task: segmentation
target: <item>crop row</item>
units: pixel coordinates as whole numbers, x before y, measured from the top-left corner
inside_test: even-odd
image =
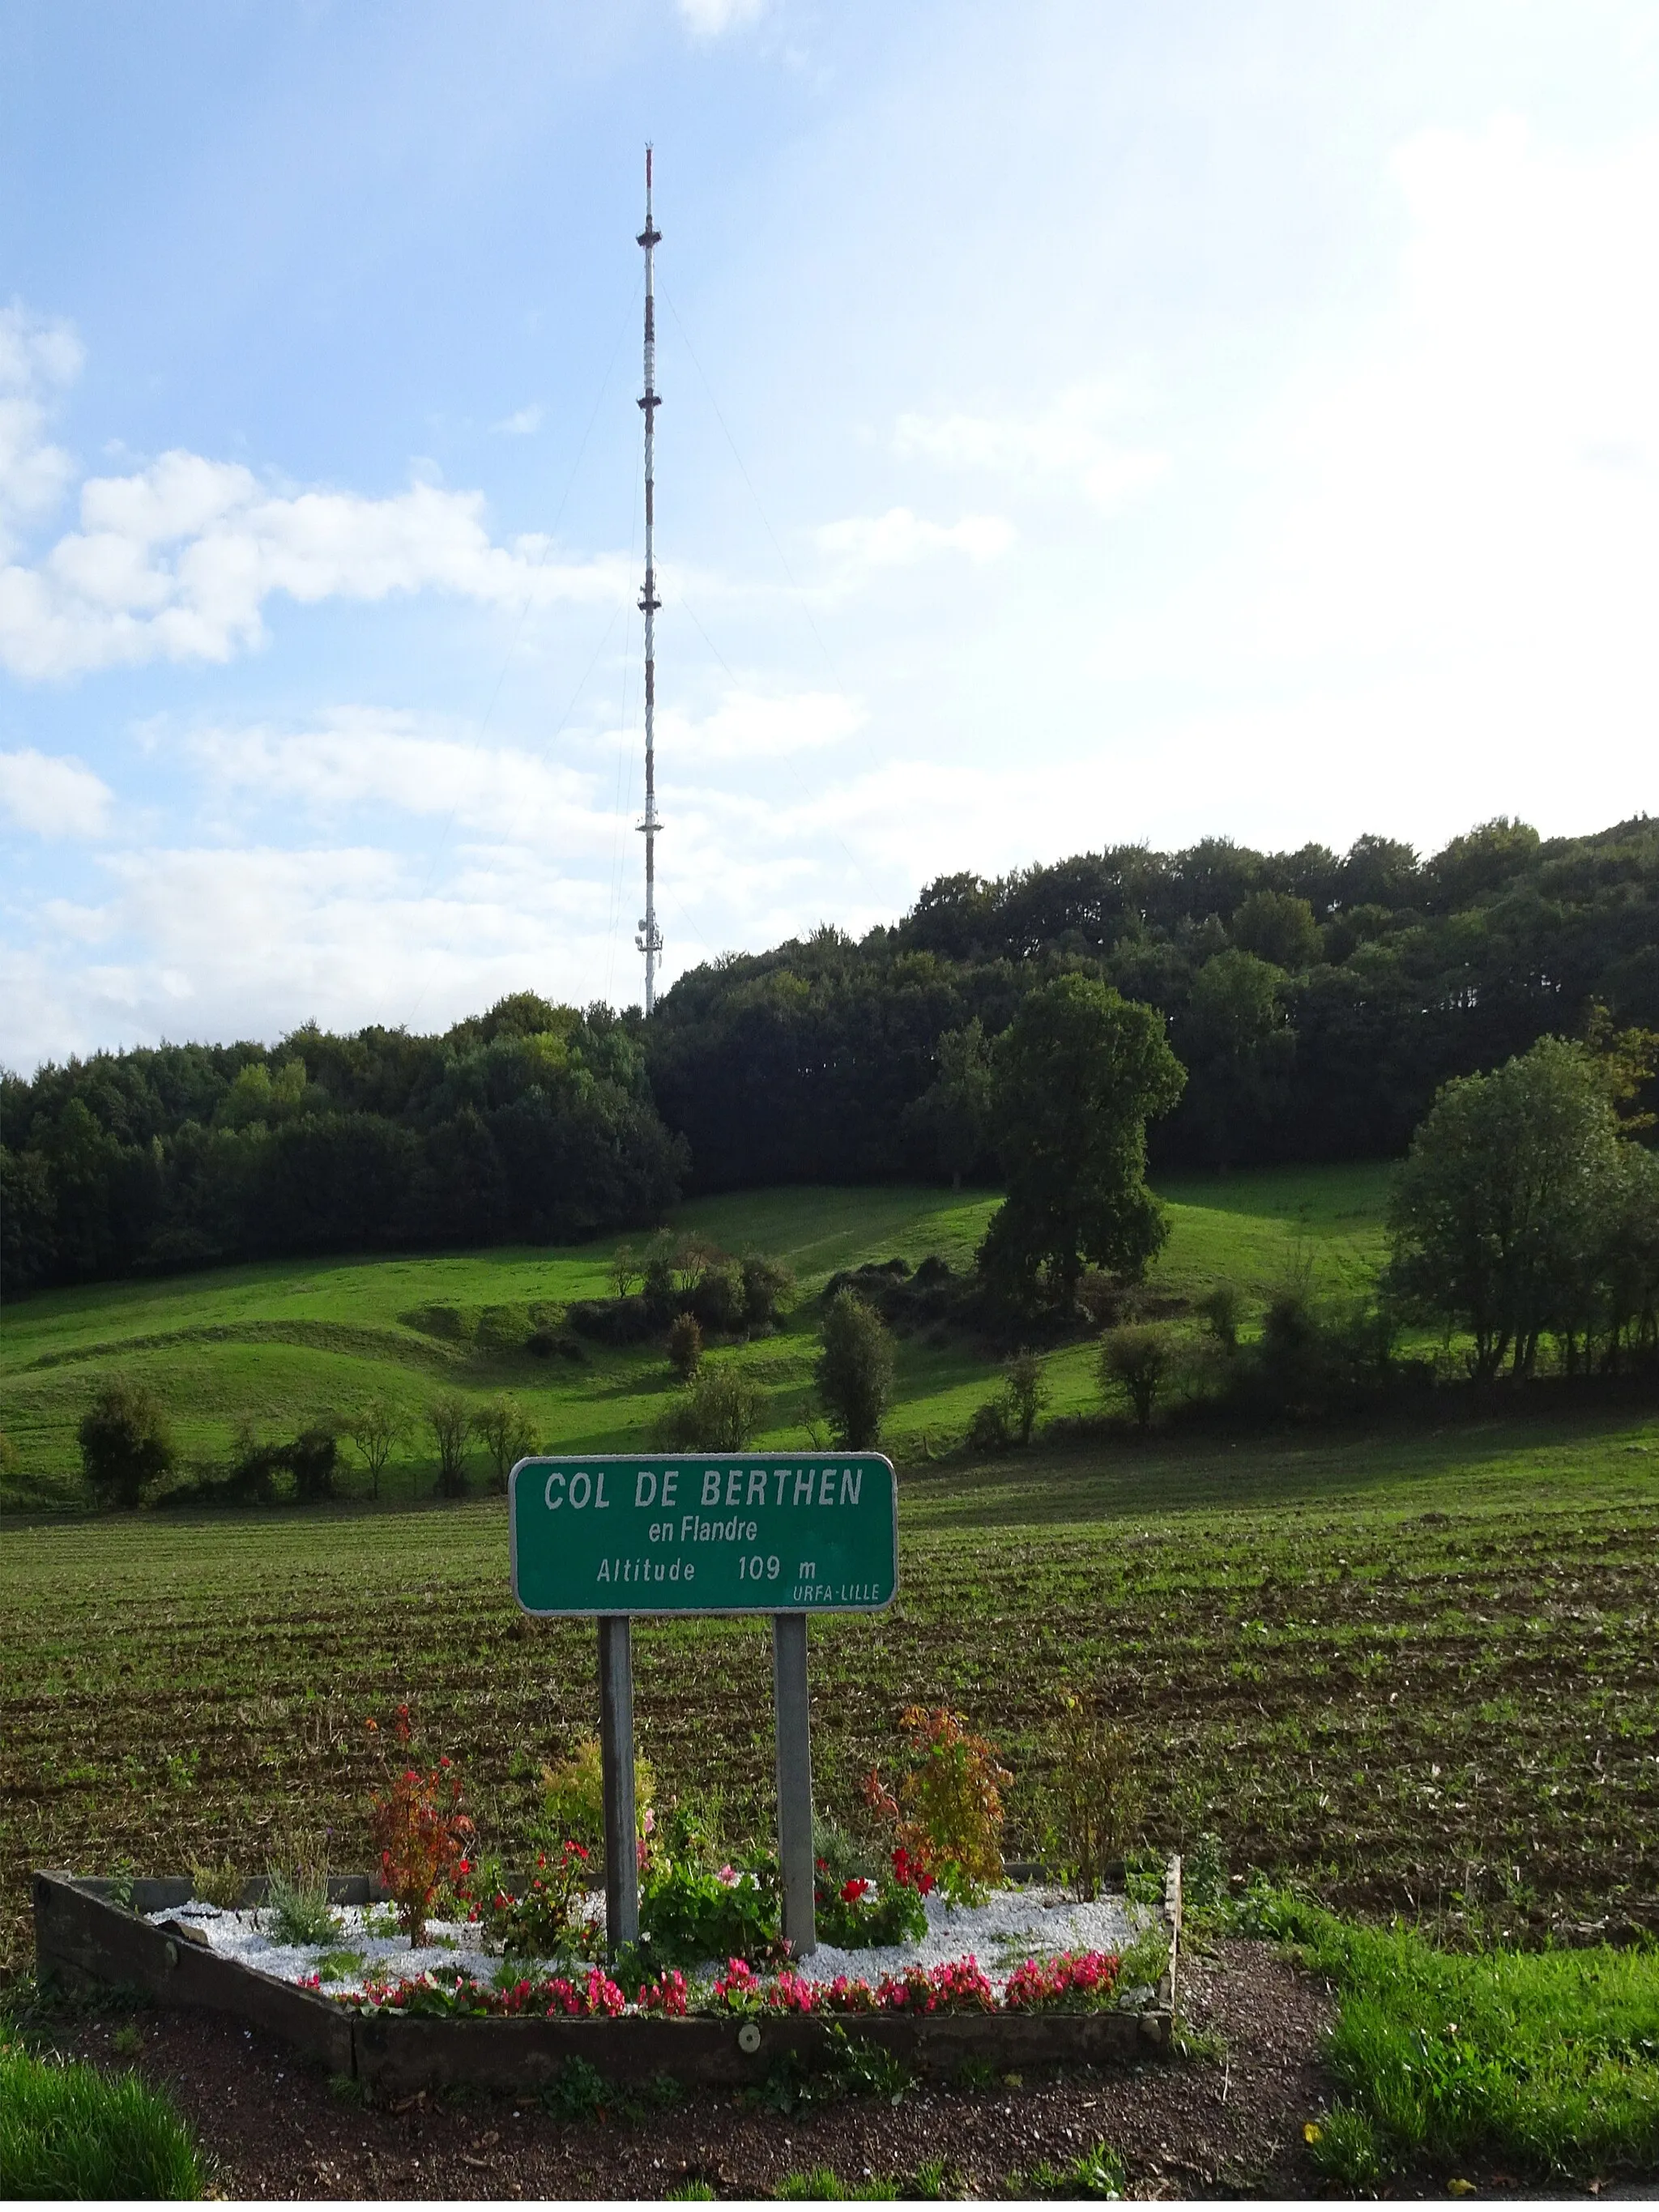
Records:
[[[852,1815],[863,1772],[891,1751],[896,1711],[910,1700],[951,1700],[994,1735],[1018,1777],[1010,1802],[1017,1847],[1040,1844],[1045,1733],[1062,1682],[1098,1691],[1138,1737],[1149,1838],[1178,1845],[1213,1830],[1234,1862],[1308,1876],[1350,1905],[1428,1911],[1466,1893],[1524,1923],[1659,1914],[1659,1676],[1651,1570],[1659,1509],[1623,1503],[1417,1518],[1336,1510],[906,1537],[902,1600],[884,1619],[813,1625],[814,1759],[820,1801]],[[459,1756],[483,1823],[508,1847],[532,1810],[538,1766],[596,1720],[593,1634],[584,1624],[526,1622],[507,1595],[499,1508],[441,1513],[16,1532],[0,1565],[0,1957],[16,1966],[27,1952],[27,1870],[32,1863],[161,1868],[229,1853],[254,1869],[288,1831],[332,1827],[337,1864],[363,1861],[362,1798],[376,1771],[362,1717],[409,1699],[430,1739]],[[642,1736],[665,1790],[720,1787],[737,1824],[767,1820],[771,1761],[769,1649],[762,1623],[644,1624],[636,1636],[636,1701]]]

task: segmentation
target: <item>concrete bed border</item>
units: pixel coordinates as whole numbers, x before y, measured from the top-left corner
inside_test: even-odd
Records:
[[[1167,2055],[1172,2045],[1176,1962],[1182,1918],[1181,1860],[1172,1856],[1166,1872],[1164,1912],[1171,1958],[1152,2007],[1139,2012],[838,2016],[758,2015],[759,2045],[740,2050],[738,2018],[573,2020],[362,2016],[313,1992],[279,1982],[213,1951],[183,1922],[155,1926],[142,1916],[185,1905],[194,1895],[188,1878],[133,1881],[128,1906],[114,1902],[111,1881],[40,1869],[33,1881],[38,1975],[43,1983],[137,1989],[162,2004],[217,2012],[277,2036],[337,2075],[388,2096],[462,2084],[514,2093],[547,2086],[574,2057],[625,2085],[667,2073],[688,2086],[735,2087],[758,2082],[787,2052],[812,2058],[826,2052],[832,2023],[936,2076],[950,2076],[969,2060],[994,2063],[1000,2071],[1049,2065],[1097,2065]],[[362,1875],[330,1881],[335,1904],[373,1903],[380,1885]]]

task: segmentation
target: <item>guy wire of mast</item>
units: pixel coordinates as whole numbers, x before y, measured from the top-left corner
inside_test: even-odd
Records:
[[[647,1018],[653,1011],[657,971],[664,943],[656,920],[654,896],[654,843],[661,822],[657,811],[654,778],[654,615],[660,604],[656,590],[653,551],[654,499],[653,493],[654,413],[660,403],[655,389],[653,250],[661,235],[653,227],[652,211],[652,148],[646,148],[646,220],[637,241],[644,251],[644,392],[638,403],[644,417],[644,585],[638,604],[643,613],[644,672],[645,817],[636,826],[646,838],[645,911],[640,921],[636,946],[646,957],[644,1006]]]

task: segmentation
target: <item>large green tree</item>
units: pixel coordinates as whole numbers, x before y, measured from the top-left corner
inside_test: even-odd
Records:
[[[1145,1182],[1146,1121],[1175,1105],[1185,1077],[1165,1038],[1163,1020],[1152,1008],[1127,1000],[1099,981],[1073,973],[1030,992],[994,1051],[993,1130],[1007,1180],[1008,1196],[990,1224],[980,1256],[987,1273],[1030,1294],[1041,1269],[1068,1304],[1085,1263],[1139,1275],[1168,1235],[1163,1210]]]
[[[1619,1126],[1604,1070],[1584,1048],[1547,1036],[1490,1074],[1453,1080],[1443,1088],[1413,1139],[1390,1210],[1390,1282],[1405,1309],[1466,1332],[1473,1340],[1472,1370],[1478,1379],[1492,1379],[1508,1360],[1516,1376],[1531,1373],[1541,1336],[1552,1331],[1570,1340],[1589,1326],[1599,1301],[1597,1279],[1626,1183]]]

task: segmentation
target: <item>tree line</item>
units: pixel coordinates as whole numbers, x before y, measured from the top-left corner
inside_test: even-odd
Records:
[[[270,1255],[527,1242],[572,1242],[619,1225],[653,1225],[677,1200],[688,1167],[685,1144],[665,1127],[653,1100],[640,1020],[599,1006],[580,1012],[523,993],[435,1037],[374,1027],[345,1037],[307,1026],[275,1046],[161,1045],[44,1067],[30,1081],[0,1078],[0,1276],[5,1294],[112,1275]]]
[[[1098,983],[1152,1012],[1184,1079],[1172,1111],[1156,1106],[1147,1140],[1153,1168],[1399,1157],[1443,1083],[1498,1066],[1545,1036],[1583,1036],[1594,1021],[1659,1029],[1659,823],[1643,817],[1585,838],[1543,840],[1523,823],[1491,821],[1423,860],[1407,845],[1367,836],[1340,856],[1321,847],[1267,854],[1216,838],[1171,854],[1122,846],[991,879],[958,873],[932,883],[905,916],[856,940],[830,927],[766,952],[708,962],[681,976],[653,1016],[559,1006],[525,992],[435,1037],[374,1027],[343,1037],[307,1025],[275,1045],[162,1045],[0,1077],[0,1288],[5,1294],[116,1274],[280,1254],[568,1240],[659,1221],[683,1193],[807,1182],[998,1179],[1006,1149],[992,1103],[993,1049],[1034,992],[1066,975]]]

